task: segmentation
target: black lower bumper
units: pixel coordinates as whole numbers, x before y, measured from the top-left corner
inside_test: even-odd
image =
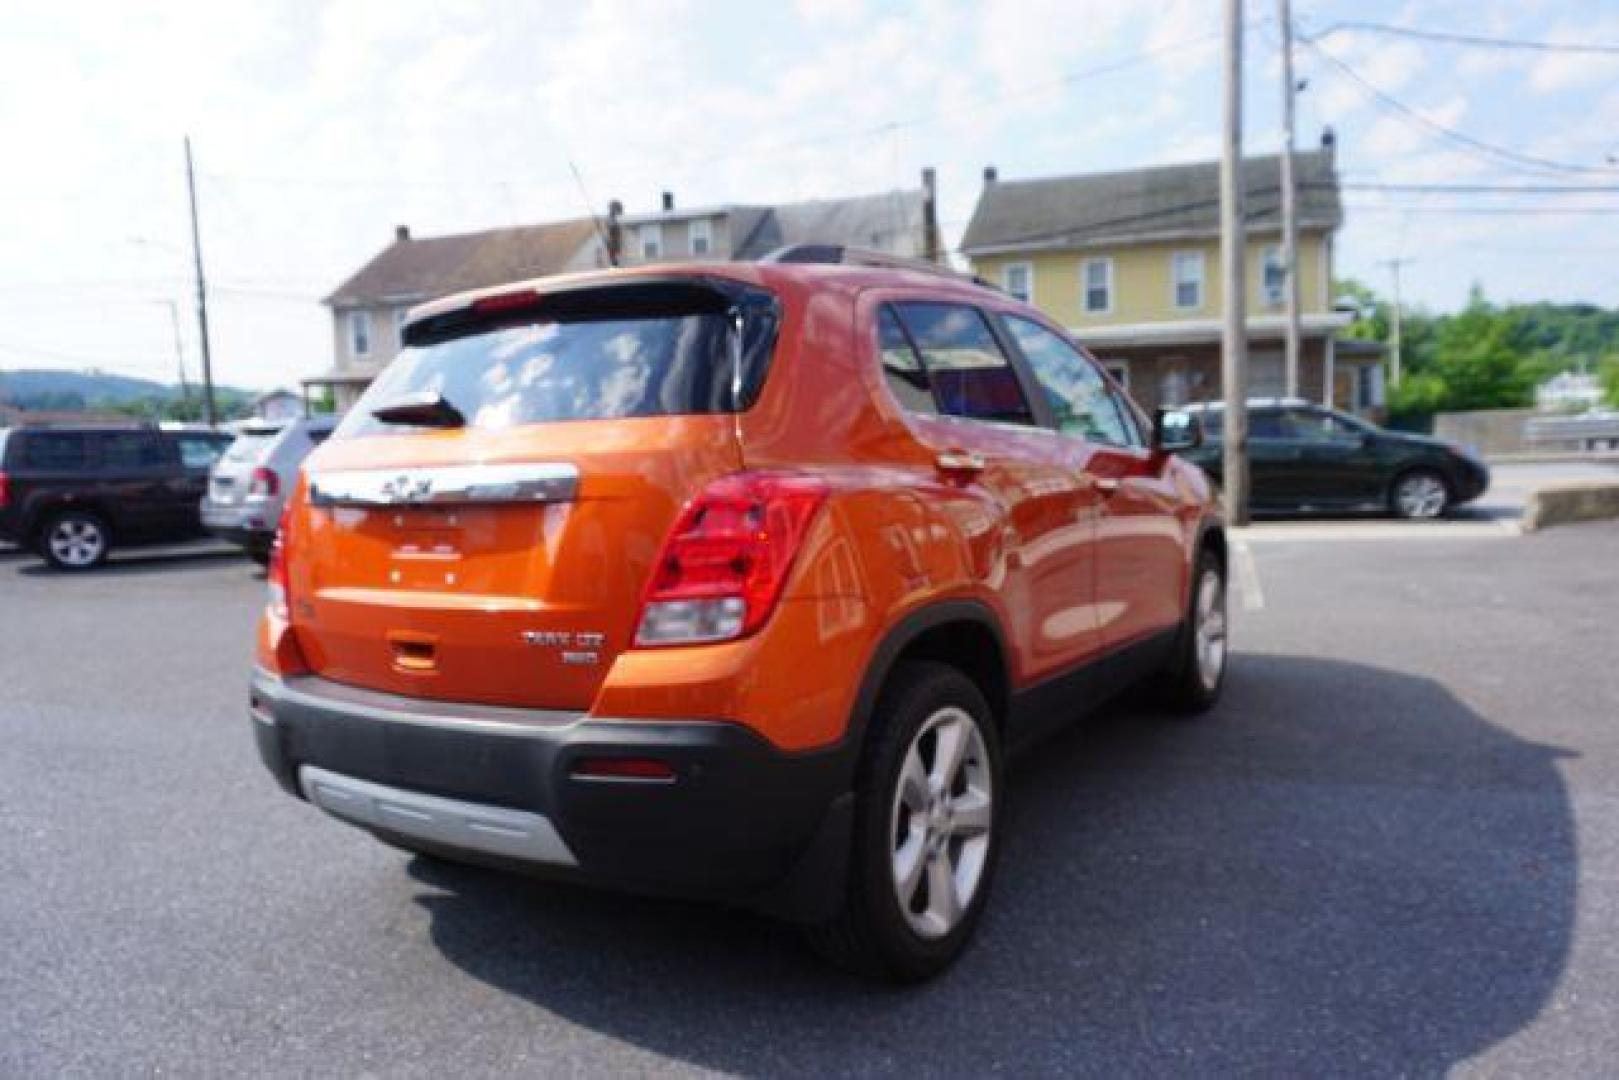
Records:
[[[263,761],[286,790],[303,797],[299,771],[304,765],[402,791],[537,814],[549,820],[572,854],[576,865],[513,865],[515,869],[623,889],[746,903],[790,917],[815,920],[830,914],[841,897],[852,816],[852,755],[843,750],[784,753],[747,728],[725,722],[609,720],[564,713],[439,703],[351,688],[314,677],[282,679],[259,671],[252,683],[252,724]],[[582,758],[650,758],[671,766],[673,780],[604,780],[575,775]],[[445,851],[472,861],[511,865],[473,852]]]
[[[209,535],[239,547],[252,555],[266,555],[270,552],[275,536],[274,530],[263,530],[244,527],[211,525],[204,527],[204,531]]]

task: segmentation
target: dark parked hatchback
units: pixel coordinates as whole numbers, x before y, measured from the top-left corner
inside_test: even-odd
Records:
[[[1249,402],[1249,432],[1251,504],[1254,509],[1280,511],[1384,510],[1409,519],[1435,519],[1450,509],[1479,497],[1489,486],[1487,465],[1458,447],[1439,440],[1382,429],[1353,416],[1297,400],[1264,399]],[[1222,468],[1222,404],[1204,403],[1186,407],[1186,412],[1201,429],[1202,444],[1184,453],[1218,481]]]
[[[84,569],[100,564],[113,547],[184,539],[202,535],[198,505],[206,489],[208,470],[231,440],[227,434],[208,431],[131,427],[20,428],[0,431],[0,540],[34,548],[49,564],[61,569]]]

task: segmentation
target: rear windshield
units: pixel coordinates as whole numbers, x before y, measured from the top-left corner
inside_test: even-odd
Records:
[[[404,348],[345,418],[336,434],[348,437],[411,429],[377,420],[371,411],[411,394],[437,393],[461,413],[468,427],[490,429],[549,422],[732,412],[749,407],[760,386],[774,340],[774,305],[734,304],[712,293],[700,298],[687,288],[682,302],[605,302],[536,309],[532,314],[503,317],[498,323]],[[740,387],[734,384],[735,321],[740,320]]]
[[[257,460],[264,449],[268,447],[281,433],[277,431],[252,431],[239,434],[223,455],[222,462],[234,464],[246,464]]]

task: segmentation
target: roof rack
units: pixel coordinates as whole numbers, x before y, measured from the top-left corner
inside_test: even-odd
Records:
[[[794,264],[826,264],[899,269],[935,275],[998,290],[997,286],[979,276],[963,273],[928,260],[896,255],[853,246],[817,243],[797,243],[779,247],[758,259],[762,263]]]

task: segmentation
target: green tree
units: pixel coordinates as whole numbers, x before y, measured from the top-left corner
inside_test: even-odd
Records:
[[[1619,351],[1608,355],[1601,362],[1598,368],[1598,374],[1604,393],[1606,404],[1619,409]]]
[[[1455,411],[1519,407],[1532,404],[1536,371],[1513,346],[1514,317],[1493,307],[1475,284],[1465,310],[1443,321],[1436,334],[1433,371],[1445,383],[1443,409]]]

